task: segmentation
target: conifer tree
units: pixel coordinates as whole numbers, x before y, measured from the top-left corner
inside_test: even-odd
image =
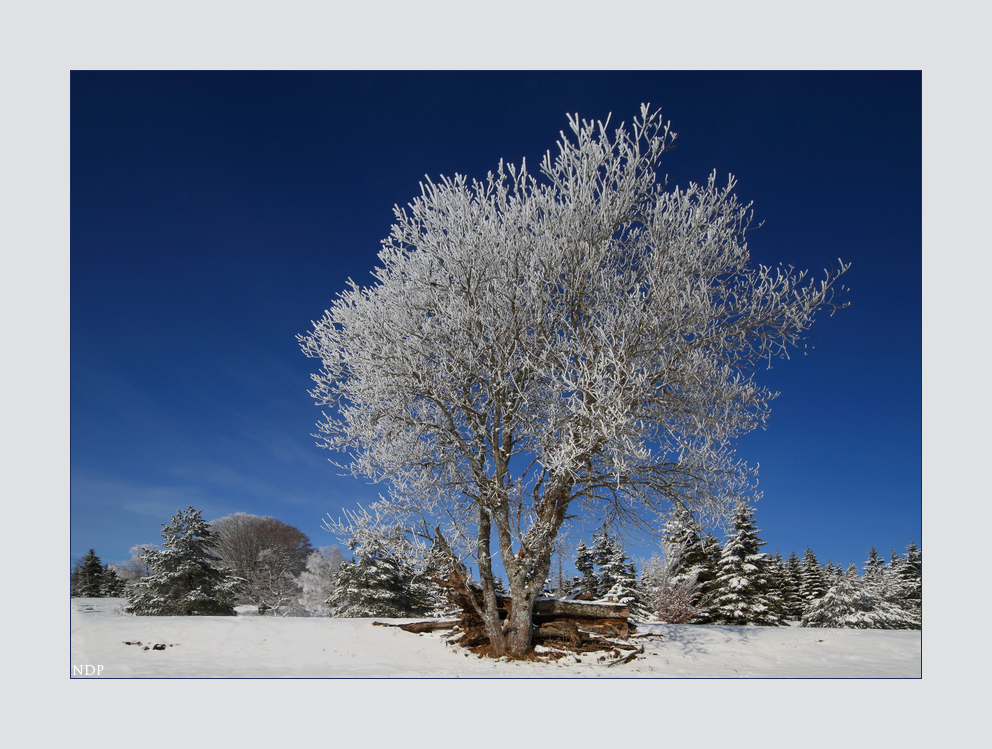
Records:
[[[721,545],[716,536],[708,532],[701,538],[700,547],[702,554],[701,562],[694,567],[696,574],[696,588],[699,598],[699,607],[696,615],[692,622],[698,624],[714,623],[717,619],[713,602],[717,592],[717,577],[722,551]]]
[[[896,568],[893,572],[901,587],[901,596],[907,609],[919,620],[921,616],[922,590],[922,556],[919,547],[912,541],[907,545],[905,557],[901,558]]]
[[[823,597],[829,588],[826,582],[823,570],[812,550],[808,546],[804,554],[801,573],[800,586],[800,596],[802,600],[804,613],[808,610],[815,601]]]
[[[793,621],[797,621],[802,618],[804,611],[803,599],[801,595],[802,564],[794,549],[787,558],[783,561],[780,594],[783,610],[783,619]]]
[[[884,558],[879,554],[873,545],[869,551],[867,559],[864,564],[864,572],[863,577],[866,579],[874,579],[882,576],[886,564]]]
[[[104,596],[105,578],[105,569],[102,564],[94,549],[90,549],[76,564],[70,578],[70,595],[74,597],[84,597],[91,598]]]
[[[405,542],[397,533],[391,542],[370,535],[361,540],[353,539],[348,541],[348,547],[355,555],[353,560],[342,562],[332,581],[332,590],[329,602],[340,617],[403,617],[428,615],[438,606],[429,576],[421,572],[403,553]]]
[[[179,510],[169,524],[163,526],[163,550],[149,549],[143,557],[153,573],[133,586],[129,593],[130,603],[122,611],[141,615],[168,616],[210,615],[234,616],[234,600],[238,579],[216,566],[219,559],[212,552],[217,540],[209,525],[201,518],[201,512],[190,506],[185,511]]]
[[[106,597],[125,597],[127,588],[125,580],[117,574],[116,568],[107,564],[104,568],[104,580],[103,595]]]
[[[694,623],[709,623],[712,619],[708,607],[712,594],[720,552],[720,542],[711,534],[703,535],[697,521],[689,511],[681,505],[674,505],[665,526],[663,541],[669,573],[669,583],[673,590],[679,591],[679,602],[676,607],[681,611],[685,609],[683,598],[689,593],[695,610]]]
[[[759,551],[764,542],[760,540],[751,507],[744,499],[737,503],[734,513],[732,528],[723,547],[715,583],[716,593],[711,607],[716,623],[740,625],[749,624],[772,626],[780,624],[778,600],[769,580],[765,555]]]
[[[769,588],[771,594],[778,607],[776,612],[781,623],[789,619],[788,612],[788,605],[786,601],[788,593],[788,585],[785,564],[780,552],[776,550],[774,554],[766,557]]]
[[[593,553],[585,543],[580,541],[576,549],[576,556],[575,567],[581,576],[576,580],[574,591],[576,593],[588,592],[595,597],[598,596],[598,585],[595,574],[594,567],[594,558]]]
[[[551,568],[551,573],[548,578],[545,585],[545,595],[556,598],[564,598],[573,592],[574,587],[573,582],[565,578],[562,556],[560,552],[556,552],[552,561]]]
[[[883,577],[866,575],[860,579],[852,563],[847,573],[819,599],[815,600],[800,623],[801,627],[820,627],[874,629],[918,629],[918,622],[901,606],[899,601],[885,590]]]

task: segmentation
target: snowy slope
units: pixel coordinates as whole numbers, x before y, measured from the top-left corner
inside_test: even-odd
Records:
[[[478,658],[446,643],[444,634],[411,634],[395,628],[372,626],[373,619],[287,618],[248,616],[226,617],[137,617],[120,614],[122,599],[71,599],[71,675],[108,678],[155,677],[315,678],[425,677],[444,678],[543,677],[648,678],[750,677],[921,678],[921,631],[854,630],[646,624],[638,626],[638,634],[655,633],[663,637],[637,640],[645,645],[645,654],[630,663],[608,668],[597,662],[598,654],[567,658],[555,663],[512,662]],[[166,645],[163,650],[150,649],[157,644]]]

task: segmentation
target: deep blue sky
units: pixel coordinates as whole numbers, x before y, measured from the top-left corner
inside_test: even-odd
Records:
[[[306,393],[316,363],[303,357],[295,340],[327,307],[349,276],[366,285],[392,220],[391,206],[411,201],[424,174],[484,176],[502,158],[535,166],[566,125],[566,112],[629,122],[644,100],[660,107],[680,136],[664,167],[675,185],[731,173],[764,226],[748,238],[754,262],[791,264],[820,273],[840,258],[853,264],[845,279],[852,307],[818,322],[810,355],[778,362],[759,379],[779,391],[768,429],[741,440],[739,456],[759,465],[763,497],[755,515],[768,552],[813,549],[822,561],[861,564],[873,544],[886,556],[921,536],[921,314],[921,73],[623,73],[174,73],[72,72],[71,89],[71,561],[93,548],[105,562],[126,559],[133,544],[159,542],[162,523],[190,503],[211,519],[239,511],[276,517],[307,532],[316,547],[338,542],[320,526],[325,516],[373,499],[380,489],[339,475],[311,435],[320,412]]]

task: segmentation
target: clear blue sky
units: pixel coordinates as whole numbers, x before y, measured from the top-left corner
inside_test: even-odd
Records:
[[[873,544],[885,556],[912,541],[925,545],[921,532],[921,400],[922,118],[920,73],[621,73],[125,73],[71,73],[71,562],[91,548],[106,562],[124,560],[133,544],[159,542],[162,523],[190,503],[211,519],[239,511],[276,517],[307,532],[316,547],[338,543],[321,525],[324,516],[374,499],[380,488],[339,476],[311,435],[320,412],[306,393],[316,363],[303,357],[294,338],[318,319],[349,276],[366,285],[396,205],[412,200],[424,175],[485,175],[500,159],[535,164],[566,125],[565,114],[630,121],[642,101],[661,107],[680,137],[664,168],[675,185],[733,172],[741,195],[765,224],[748,239],[754,262],[790,264],[818,272],[842,259],[853,264],[845,279],[852,307],[820,322],[812,335],[815,349],[760,374],[762,382],[781,391],[767,430],[742,439],[738,455],[760,466],[762,498],[755,516],[768,552],[813,549],[822,561],[861,564]]]

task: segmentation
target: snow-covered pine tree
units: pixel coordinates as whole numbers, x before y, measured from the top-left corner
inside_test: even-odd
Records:
[[[576,548],[576,557],[575,566],[581,577],[576,580],[573,592],[579,594],[586,592],[598,598],[598,586],[594,569],[595,565],[593,553],[585,543],[580,541]]]
[[[784,559],[777,549],[774,554],[766,556],[768,578],[771,594],[778,607],[777,614],[781,624],[788,620],[788,607],[786,600],[788,593],[788,585]]]
[[[219,616],[235,616],[234,603],[238,579],[217,567],[218,557],[211,553],[216,541],[214,533],[201,516],[201,512],[190,506],[185,510],[178,511],[169,524],[163,526],[163,550],[148,549],[143,558],[153,573],[133,586],[128,595],[130,602],[122,611],[141,615],[168,616],[212,615]]]
[[[100,559],[95,553],[95,549],[91,549],[76,562],[70,577],[70,596],[91,598],[104,596],[104,587],[105,571]]]
[[[804,612],[804,607],[800,592],[802,564],[797,554],[792,549],[789,556],[783,560],[779,596],[781,600],[783,612],[783,619],[787,621],[800,621]]]
[[[550,574],[545,585],[545,595],[556,598],[565,598],[573,592],[573,581],[568,579],[564,574],[564,566],[562,556],[560,552],[556,552],[552,561]]]
[[[717,584],[716,580],[722,552],[722,547],[719,540],[713,533],[708,532],[701,538],[701,547],[703,554],[703,562],[698,569],[696,588],[699,596],[699,610],[692,623],[699,624],[712,623],[716,621],[713,604],[717,589]]]
[[[619,538],[611,534],[605,528],[594,534],[594,544],[592,548],[592,557],[597,567],[595,574],[595,591],[597,598],[614,601],[627,605],[632,616],[643,619],[650,615],[648,610],[644,607],[637,581],[636,569],[627,556]]]
[[[829,588],[823,572],[823,568],[819,563],[813,551],[808,546],[804,553],[801,572],[800,585],[800,594],[803,604],[803,614],[810,610],[813,603],[823,597]]]
[[[681,623],[690,607],[695,611],[692,623],[707,623],[711,621],[708,605],[712,597],[720,551],[720,542],[711,534],[703,535],[695,517],[683,506],[677,503],[669,513],[663,535],[663,544],[669,576],[668,586],[674,599],[665,606],[667,621],[677,617]]]
[[[869,549],[868,557],[863,566],[863,577],[867,579],[881,578],[886,565],[884,558],[879,554],[874,546]]]
[[[858,577],[856,568],[852,564],[845,575],[820,598],[814,601],[799,625],[805,627],[852,628],[861,629],[918,629],[918,621],[900,605],[900,601],[885,589],[885,581],[883,575]]]
[[[108,564],[104,568],[104,580],[103,595],[106,597],[125,597],[127,588],[125,580],[118,574],[115,565]]]
[[[912,541],[907,545],[905,556],[901,558],[893,573],[898,580],[901,588],[901,594],[905,607],[919,620],[921,616],[922,590],[922,555],[919,547]]]
[[[354,554],[354,560],[342,562],[332,580],[332,590],[329,603],[341,617],[406,617],[427,615],[436,608],[436,603],[429,594],[426,577],[401,553],[405,543],[398,532],[392,542],[369,535],[361,540],[351,539],[347,545]]]
[[[712,605],[712,609],[716,623],[722,624],[775,626],[781,623],[778,612],[779,603],[770,583],[765,555],[758,550],[765,543],[760,540],[750,504],[745,500],[739,500],[734,511],[732,528],[723,547],[716,579],[716,591]]]

